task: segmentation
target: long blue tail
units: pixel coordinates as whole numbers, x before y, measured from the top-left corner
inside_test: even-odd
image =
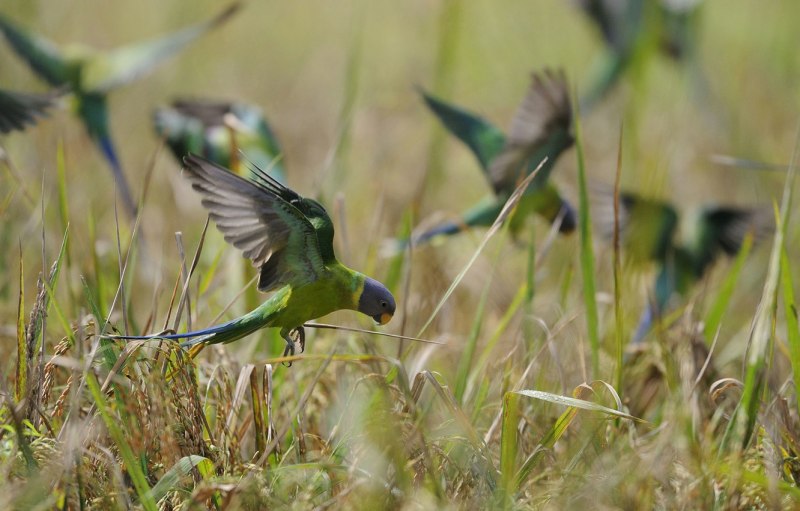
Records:
[[[99,136],[96,140],[101,151],[109,163],[117,186],[119,190],[125,209],[132,219],[136,217],[137,206],[133,197],[121,166],[116,154],[111,138],[107,136]]]
[[[466,226],[464,223],[448,222],[431,229],[413,238],[415,245],[420,245],[426,243],[433,238],[442,235],[452,235],[463,231]]]
[[[269,300],[249,313],[222,324],[199,330],[188,332],[163,335],[121,336],[109,336],[118,339],[138,340],[157,339],[177,340],[188,339],[180,343],[182,347],[187,348],[201,343],[210,344],[229,343],[247,336],[262,328],[267,327],[277,311],[273,309],[273,298],[282,294],[280,291]]]
[[[650,331],[656,318],[658,317],[659,313],[654,304],[649,303],[643,312],[640,318],[634,335],[631,341],[631,344],[636,345],[642,342]]]

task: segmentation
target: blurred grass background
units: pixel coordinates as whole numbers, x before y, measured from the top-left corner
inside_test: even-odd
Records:
[[[396,234],[404,209],[421,194],[420,222],[433,213],[454,214],[486,194],[485,182],[470,154],[451,139],[444,142],[445,155],[432,170],[425,167],[432,138],[439,129],[413,90],[414,85],[435,86],[437,53],[442,30],[452,31],[454,50],[438,93],[483,115],[505,129],[525,89],[529,71],[545,66],[563,67],[578,91],[585,87],[593,61],[604,51],[594,27],[570,4],[556,1],[459,4],[448,20],[445,2],[403,2],[292,3],[253,2],[227,25],[204,38],[146,78],[112,94],[111,124],[128,178],[140,194],[148,165],[160,146],[151,126],[152,109],[180,96],[241,99],[262,105],[284,148],[291,186],[304,194],[323,197],[333,211],[335,197],[343,199],[345,224],[337,225],[339,252],[346,263],[358,268],[383,263],[365,261],[382,238]],[[791,43],[793,2],[709,2],[703,8],[700,32],[700,60],[718,104],[698,102],[682,70],[666,58],[651,58],[642,80],[625,80],[598,108],[583,119],[587,168],[591,178],[612,182],[620,124],[625,126],[622,187],[692,206],[708,202],[746,204],[769,203],[781,189],[782,175],[717,168],[707,160],[715,152],[786,163],[791,153],[797,106],[800,57]],[[46,218],[56,216],[56,144],[64,142],[71,228],[77,261],[89,262],[86,227],[90,214],[96,223],[99,253],[107,255],[109,271],[116,265],[112,180],[79,123],[64,110],[31,131],[7,136],[4,142],[30,194],[36,197],[44,179]],[[173,30],[215,12],[215,3],[196,3],[190,11],[178,4],[146,3],[122,9],[89,2],[41,6],[26,2],[9,2],[5,12],[57,42],[81,42],[101,49]],[[204,216],[199,201],[179,175],[179,165],[163,150],[158,156],[142,220],[156,264],[139,267],[133,297],[152,297],[152,286],[177,268],[173,232],[183,230],[187,248],[196,246]],[[415,258],[412,308],[403,312],[419,323],[471,252],[481,234],[460,236],[441,249],[424,249]],[[28,258],[40,253],[39,207],[24,203],[17,193],[4,221],[3,287],[12,297],[19,239]],[[492,296],[502,311],[513,293],[524,252],[505,245]],[[41,84],[6,45],[0,45],[0,58],[7,88],[42,90]],[[559,281],[565,266],[573,265],[574,238],[557,241],[555,263],[547,265],[541,278]],[[576,199],[574,150],[562,158],[553,177]],[[484,284],[479,269],[467,281],[455,309],[470,308]],[[347,73],[353,45],[361,46],[354,78]],[[465,334],[470,327],[457,317],[446,331]],[[53,239],[60,239],[59,222],[44,222]],[[543,283],[540,311],[553,303]],[[348,93],[355,97],[351,112],[341,113]],[[14,311],[14,299],[3,303],[5,314]],[[751,284],[763,278],[754,264]],[[232,250],[224,256],[228,262],[240,257]],[[338,147],[344,129],[348,144]]]
[[[206,212],[151,128],[152,109],[180,96],[237,99],[260,104],[283,146],[290,187],[304,195],[322,197],[337,226],[337,255],[348,265],[384,279],[391,263],[380,255],[381,240],[396,235],[411,204],[417,205],[416,223],[436,215],[450,218],[488,192],[473,156],[440,129],[413,88],[417,84],[483,115],[505,130],[528,84],[528,73],[546,66],[564,68],[578,93],[587,87],[593,62],[604,50],[597,30],[567,1],[356,0],[333,2],[310,0],[299,2],[252,1],[233,19],[142,80],[111,94],[111,126],[125,171],[137,194],[154,157],[152,181],[141,216],[147,248],[129,270],[126,291],[131,320],[141,328],[157,301],[157,326],[162,322],[180,262],[173,232],[182,231],[189,258],[199,241]],[[613,183],[621,124],[624,128],[622,188],[674,201],[681,208],[709,202],[742,205],[769,204],[780,197],[784,174],[720,168],[707,160],[715,152],[787,164],[792,153],[800,108],[800,57],[796,27],[800,6],[795,0],[706,0],[699,29],[699,59],[715,100],[698,99],[684,70],[662,57],[651,57],[639,76],[626,78],[599,106],[581,118],[588,177]],[[56,257],[63,230],[57,195],[57,146],[64,145],[71,260],[57,294],[69,321],[81,317],[89,309],[81,294],[79,275],[94,283],[103,279],[101,303],[109,304],[119,278],[112,178],[78,121],[65,109],[34,127],[1,140],[22,179],[19,185],[5,171],[0,176],[0,194],[9,201],[0,212],[0,329],[4,374],[13,375],[20,249],[25,266],[25,301],[36,295],[35,274]],[[536,276],[536,295],[527,313],[553,332],[555,342],[525,386],[564,393],[589,378],[613,379],[611,249],[596,239],[601,334],[608,351],[599,375],[585,375],[581,366],[589,364],[576,235],[557,239]],[[221,7],[217,1],[167,2],[148,0],[124,5],[92,0],[52,3],[10,0],[1,12],[59,43],[80,42],[107,49],[207,18]],[[412,376],[419,367],[437,371],[452,384],[461,350],[471,332],[481,294],[489,287],[479,339],[484,346],[511,303],[525,274],[527,250],[497,235],[424,336],[448,341],[451,345],[431,350],[414,344],[415,357],[403,358]],[[415,335],[484,234],[477,231],[420,249],[411,256],[411,285],[393,290],[403,308],[385,330]],[[723,374],[739,374],[750,325],[766,272],[767,249],[759,248],[746,263],[724,326],[714,366]],[[198,298],[195,320],[205,327],[236,295],[247,281],[238,270],[240,255],[211,227],[197,275],[200,282],[218,256],[223,258],[208,291]],[[397,341],[318,333],[307,344],[307,353],[324,354],[346,339],[339,351],[397,354]],[[625,325],[633,331],[653,276],[627,267],[622,296]],[[4,43],[0,45],[2,88],[40,91],[46,89]],[[520,327],[507,328],[491,357],[490,375],[498,374],[497,385],[507,389],[514,378],[500,369],[507,355],[530,349]],[[276,356],[257,335],[221,349],[233,360],[248,362]],[[562,156],[552,177],[575,203],[578,196],[575,149]],[[250,295],[235,302],[226,318],[248,311],[260,297]],[[715,290],[731,263],[720,263],[703,287]],[[369,326],[351,313],[336,313],[330,323]],[[301,381],[313,368],[298,362],[284,377]],[[796,258],[797,229],[791,217],[787,241],[790,257]],[[548,228],[537,220],[529,236],[541,242]],[[124,248],[131,226],[119,209]],[[441,40],[451,36],[452,53],[440,57]],[[475,409],[475,423],[488,428],[482,410]],[[48,239],[43,264],[42,229]],[[34,202],[27,202],[18,186],[24,187]],[[534,338],[545,336],[533,322]],[[208,349],[211,361],[223,351]],[[430,157],[438,143],[442,157]],[[350,391],[343,381],[339,397]]]

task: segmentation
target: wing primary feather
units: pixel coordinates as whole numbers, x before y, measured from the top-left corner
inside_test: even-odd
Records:
[[[293,205],[302,198],[298,194],[281,183],[253,162],[246,158],[245,153],[240,150],[240,154],[244,156],[250,171],[256,179],[249,180],[261,189],[277,195]]]

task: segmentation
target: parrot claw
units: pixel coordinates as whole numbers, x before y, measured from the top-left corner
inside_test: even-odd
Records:
[[[300,345],[300,353],[304,353],[305,343],[305,335],[304,328],[300,326],[289,332],[284,338],[286,342],[286,347],[283,353],[283,357],[290,356],[294,356],[296,343]],[[288,362],[285,367],[291,367],[292,363]]]
[[[301,325],[293,331],[297,336],[296,342],[300,345],[300,353],[304,353],[305,347],[305,333],[304,329]]]

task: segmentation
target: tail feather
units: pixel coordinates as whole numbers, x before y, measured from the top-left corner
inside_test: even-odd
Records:
[[[105,136],[101,136],[96,139],[99,147],[110,164],[116,184],[120,192],[126,210],[133,219],[136,216],[137,206],[133,197],[119,161],[117,155],[110,137]]]
[[[658,313],[655,309],[654,304],[648,304],[642,314],[631,342],[632,345],[637,345],[642,342],[649,333],[658,314]]]
[[[190,352],[196,354],[200,350],[193,347],[211,344],[228,343],[238,340],[251,334],[260,329],[268,326],[275,313],[265,312],[265,308],[267,309],[271,301],[267,301],[260,307],[245,315],[222,324],[204,329],[180,333],[161,335],[125,336],[109,336],[116,339],[139,340],[157,339],[174,340],[185,340],[179,344],[184,348],[191,348]]]
[[[451,235],[456,234],[464,230],[466,226],[464,223],[448,222],[431,229],[419,235],[412,238],[415,245],[425,244],[433,238],[444,235]]]

